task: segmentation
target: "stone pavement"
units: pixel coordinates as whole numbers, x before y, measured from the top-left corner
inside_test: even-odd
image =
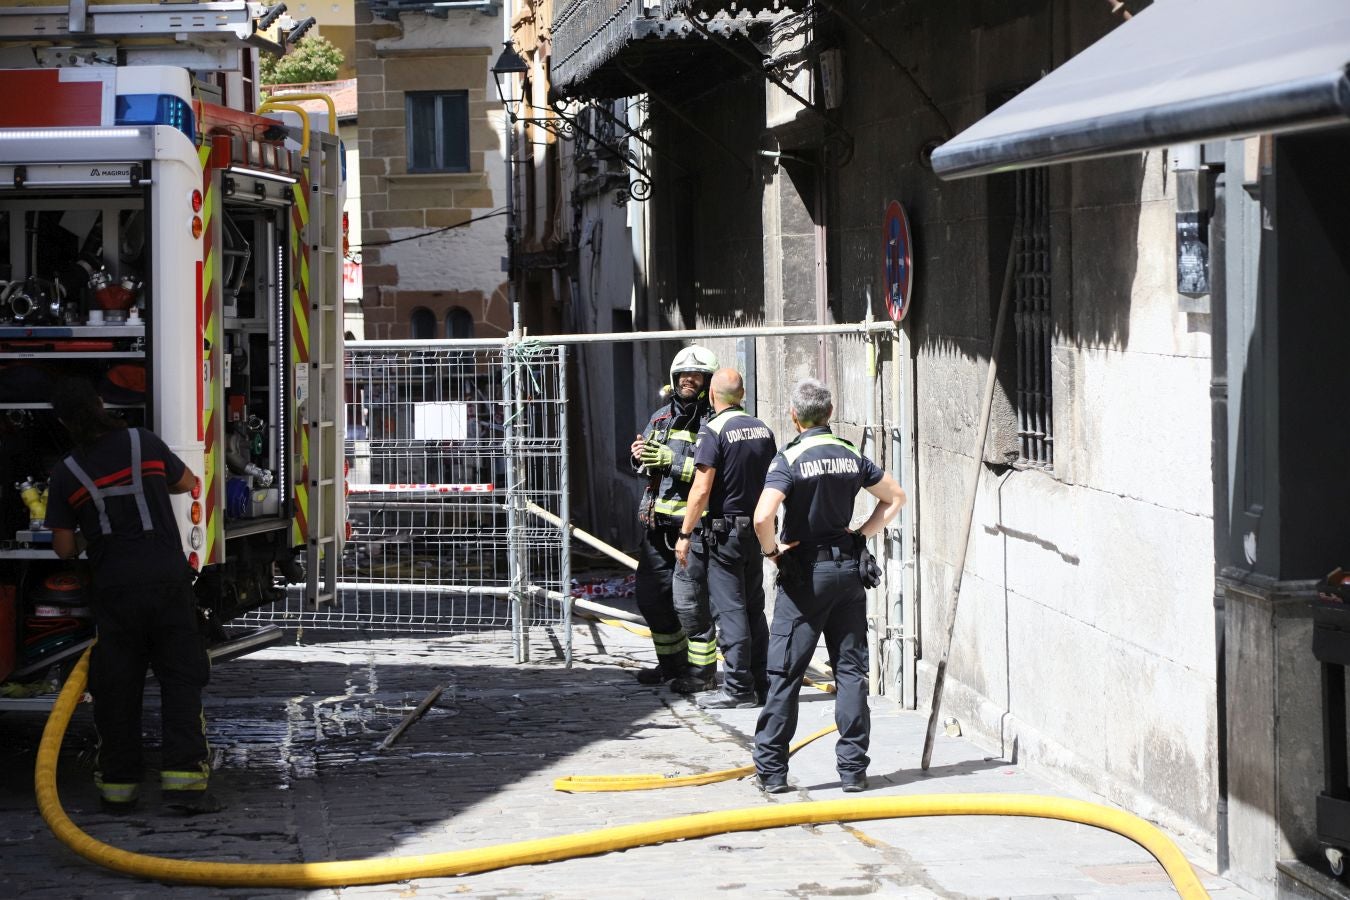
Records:
[[[842,798],[833,768],[832,735],[803,749],[791,763],[796,792],[769,797],[748,780],[643,793],[567,795],[551,790],[554,778],[578,773],[691,773],[747,764],[756,709],[709,713],[667,690],[638,686],[631,670],[650,656],[650,643],[619,629],[581,623],[574,631],[575,664],[569,671],[555,657],[515,666],[501,635],[374,639],[340,634],[315,635],[223,664],[216,671],[206,700],[217,792],[228,807],[220,814],[184,819],[161,813],[152,781],[137,813],[121,818],[101,814],[89,776],[94,734],[87,705],[75,717],[61,757],[61,796],[72,819],[96,838],[131,851],[177,858],[264,862],[293,862],[435,853],[714,810]],[[54,840],[35,811],[30,778],[41,717],[0,713],[0,896],[31,898],[182,896],[273,897],[328,896],[571,898],[694,897],[716,894],[752,897],[1175,897],[1164,872],[1143,849],[1116,835],[1069,823],[1010,818],[911,819],[795,827],[718,836],[470,876],[331,890],[175,888],[129,879],[87,864]],[[963,739],[940,736],[929,774],[917,772],[925,719],[880,700],[874,707],[871,792],[860,796],[946,792],[1011,792],[1071,796]],[[436,685],[446,685],[437,703],[385,753],[374,747]],[[799,737],[832,722],[831,697],[805,688]],[[1222,879],[1201,873],[1215,898],[1250,897]],[[536,631],[535,656],[550,655],[548,639]]]

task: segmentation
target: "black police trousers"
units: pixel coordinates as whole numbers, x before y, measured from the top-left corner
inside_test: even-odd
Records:
[[[803,578],[785,586],[781,570],[770,634],[768,658],[769,688],[766,703],[758,719],[753,757],[758,774],[764,777],[786,776],[788,769],[788,748],[797,727],[800,684],[822,632],[836,668],[835,719],[839,735],[836,745],[837,769],[840,774],[864,773],[869,763],[868,652],[866,632],[866,600],[856,560],[846,555],[837,560],[812,561],[795,558],[784,562],[799,565]]]
[[[119,800],[134,799],[134,788],[143,775],[142,746],[142,709],[147,667],[153,670],[161,693],[162,766],[165,788],[175,788],[185,780],[189,789],[200,789],[186,773],[195,773],[204,787],[208,754],[201,694],[209,679],[210,663],[198,622],[192,587],[184,580],[97,589],[93,609],[98,639],[92,654],[90,680],[98,739],[98,779],[110,787],[104,795]],[[112,785],[128,786],[122,797],[112,794]]]
[[[708,600],[704,550],[699,536],[695,535],[686,567],[680,567],[673,551],[679,532],[678,526],[659,526],[646,531],[640,551],[636,576],[637,605],[651,632],[659,666],[667,678],[691,677],[710,678],[716,673],[716,635]]]
[[[707,577],[709,598],[716,625],[718,642],[723,658],[723,691],[734,696],[767,691],[768,624],[766,620],[762,552],[752,524],[747,520],[739,526],[726,519],[725,531],[705,524],[703,531],[708,548]]]

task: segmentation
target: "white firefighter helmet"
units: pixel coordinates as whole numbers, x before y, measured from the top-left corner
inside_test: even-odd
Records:
[[[672,362],[669,370],[670,384],[674,387],[677,383],[678,374],[685,372],[696,372],[705,374],[709,380],[717,368],[717,360],[713,352],[706,348],[698,345],[691,345],[678,352]],[[705,380],[705,389],[707,384]]]

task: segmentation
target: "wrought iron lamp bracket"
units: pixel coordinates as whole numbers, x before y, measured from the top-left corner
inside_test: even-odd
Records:
[[[512,115],[510,121],[514,124],[529,124],[534,125],[548,132],[563,141],[572,141],[575,137],[576,131],[573,123],[566,119],[558,119],[527,117],[519,117]]]
[[[580,133],[601,148],[623,163],[636,177],[631,179],[628,188],[619,190],[616,194],[615,201],[616,205],[623,206],[629,198],[644,202],[652,195],[652,175],[636,161],[634,153],[610,144],[600,138],[575,119],[560,108],[561,100],[555,99],[549,103],[554,112],[576,132]]]

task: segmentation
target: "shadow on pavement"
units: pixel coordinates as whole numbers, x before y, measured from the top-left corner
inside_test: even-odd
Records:
[[[522,791],[547,803],[556,769],[627,772],[644,753],[649,767],[670,730],[685,727],[667,716],[673,697],[667,690],[637,686],[631,661],[588,639],[580,626],[575,667],[567,668],[555,654],[556,641],[535,631],[534,663],[513,664],[510,643],[499,634],[377,639],[349,632],[306,633],[304,645],[289,643],[219,665],[205,694],[207,733],[213,749],[213,789],[227,808],[220,814],[182,819],[161,810],[158,787],[158,691],[151,682],[146,699],[147,770],[140,810],[118,818],[101,813],[92,779],[96,738],[89,705],[80,705],[63,744],[58,772],[62,802],[71,819],[100,841],[138,852],[175,858],[288,862],[391,856],[408,853],[408,841],[438,835],[439,850],[455,849],[473,835],[483,844],[515,838],[509,816],[528,804]],[[0,714],[0,841],[6,859],[0,892],[8,896],[74,895],[135,887],[136,883],[82,862],[53,838],[35,810],[32,776],[44,715]],[[500,806],[504,829],[497,837],[453,833],[450,822],[469,808]],[[377,747],[436,686],[444,687],[439,699],[385,752]]]

